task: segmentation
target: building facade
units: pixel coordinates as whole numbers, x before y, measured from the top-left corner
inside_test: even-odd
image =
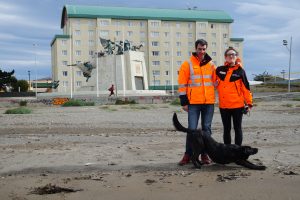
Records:
[[[239,52],[241,57],[243,57],[243,38],[231,38],[231,23],[233,23],[233,19],[223,11],[192,10],[159,9],[137,8],[111,7],[67,5],[63,8],[61,22],[62,34],[55,35],[51,43],[52,63],[52,77],[53,81],[59,80],[60,84],[56,91],[61,92],[69,92],[71,87],[74,92],[86,85],[86,79],[79,68],[68,66],[76,63],[89,61],[94,57],[96,52],[104,51],[99,38],[109,39],[116,42],[126,40],[130,41],[131,45],[137,45],[141,44],[144,46],[139,50],[144,52],[147,68],[149,89],[170,89],[172,85],[177,85],[177,81],[178,71],[183,61],[187,60],[195,49],[194,42],[198,39],[205,39],[208,43],[208,52],[217,66],[224,63],[224,50],[230,46],[236,48]],[[99,66],[102,67],[111,67],[109,66]]]

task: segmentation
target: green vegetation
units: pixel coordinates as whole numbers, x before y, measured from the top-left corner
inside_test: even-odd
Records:
[[[296,97],[296,98],[291,99],[294,101],[300,101],[300,97]]]
[[[82,100],[76,99],[72,99],[66,102],[61,106],[65,107],[78,106],[93,106],[96,104],[93,102],[86,102]]]
[[[25,106],[23,107],[27,106],[27,101],[25,100],[23,100],[19,102],[20,107],[21,106]]]
[[[136,104],[136,101],[134,100],[128,100],[126,97],[124,100],[120,99],[117,99],[115,103],[115,105],[119,105],[132,104]]]
[[[179,106],[178,105],[180,106],[181,104],[180,103],[180,99],[178,98],[174,99],[170,104],[171,105]]]
[[[32,111],[30,109],[23,107],[18,107],[18,108],[6,110],[5,113],[6,114],[30,114]]]
[[[293,107],[293,105],[291,104],[284,104],[280,106],[287,107]]]

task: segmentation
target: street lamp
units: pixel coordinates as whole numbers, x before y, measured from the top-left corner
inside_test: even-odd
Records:
[[[29,90],[31,90],[30,75],[30,70],[28,70],[29,82]]]
[[[288,80],[288,92],[290,92],[290,78],[291,62],[292,46],[292,35],[290,39],[290,44],[288,48],[288,42],[287,40],[283,40],[283,45],[286,46],[286,47],[289,52],[289,65]]]

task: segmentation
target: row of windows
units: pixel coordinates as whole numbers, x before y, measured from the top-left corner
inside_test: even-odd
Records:
[[[64,87],[68,87],[69,86],[69,82],[67,81],[62,81],[62,86]],[[76,81],[75,84],[76,87],[81,87],[82,85],[82,81]]]
[[[146,21],[121,21],[119,20],[111,22],[112,21],[105,19],[101,19],[103,20],[99,20],[99,25],[102,26],[110,26],[108,25],[121,26],[126,25],[129,27],[138,26],[143,27],[146,25]],[[166,27],[170,27],[172,23],[170,22],[162,21],[164,22],[158,21],[150,21],[150,26],[153,27],[159,27],[161,26]],[[220,26],[224,29],[228,29],[230,25],[226,24],[210,24],[210,28],[213,29],[215,29],[219,27]],[[208,23],[202,22],[198,23],[197,23],[199,28],[207,28]],[[91,26],[96,26],[96,20],[88,20],[88,25]],[[74,23],[75,26],[80,26],[81,22],[81,20],[80,19],[76,19]],[[190,29],[192,29],[194,27],[194,23],[187,23],[187,27]],[[182,27],[182,23],[180,22],[176,22],[175,26],[177,27],[175,28],[180,28]]]
[[[99,32],[99,36],[102,37],[109,37],[109,30],[100,30]],[[158,31],[151,31],[150,33],[150,37],[160,37],[160,32]],[[95,35],[95,31],[93,30],[88,30],[88,35],[89,37],[93,37]],[[207,34],[208,33],[198,33],[198,37],[202,38],[206,38]],[[127,31],[126,34],[127,37],[132,37],[134,34],[134,32],[132,31]],[[74,35],[79,36],[81,35],[81,30],[75,30],[74,33]],[[181,38],[183,34],[180,32],[176,32],[175,34],[177,38]],[[162,33],[164,37],[170,37],[170,32],[164,32]],[[122,36],[122,32],[120,31],[115,31],[115,36]],[[146,35],[145,31],[140,31],[140,37],[146,37]],[[187,33],[187,37],[189,38],[193,38],[193,33]],[[217,33],[211,33],[211,37],[215,38],[217,37]],[[224,38],[228,38],[228,34],[224,32],[223,37]],[[184,35],[183,37],[185,37]]]
[[[69,76],[68,75],[68,71],[62,71],[62,75],[65,77]],[[82,71],[76,71],[76,76],[81,77],[82,75]]]

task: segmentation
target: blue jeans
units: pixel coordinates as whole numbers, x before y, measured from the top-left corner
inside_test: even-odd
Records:
[[[211,125],[213,117],[214,111],[214,104],[191,104],[193,105],[188,105],[188,128],[194,130],[196,130],[197,129],[200,116],[201,116],[201,125],[203,133],[203,134],[207,134],[211,135],[212,134],[211,129]],[[189,142],[187,138],[186,140],[186,154],[191,155],[192,153],[192,151],[190,141]]]

